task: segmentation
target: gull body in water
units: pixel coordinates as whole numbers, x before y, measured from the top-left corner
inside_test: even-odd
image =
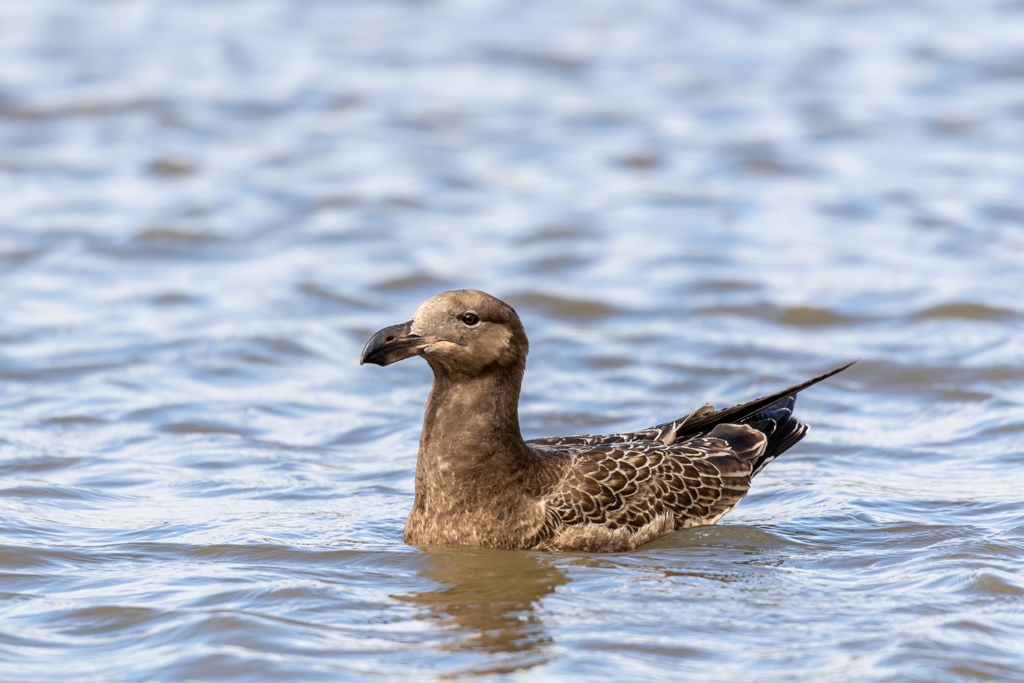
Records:
[[[518,404],[529,344],[518,315],[508,304],[475,289],[444,292],[425,301],[408,322],[381,329],[366,343],[360,362],[384,366],[414,356],[423,356],[435,373],[426,407],[415,477],[415,500],[404,530],[405,543],[426,546],[477,546],[490,548],[606,552],[630,550],[674,530],[715,523],[746,495],[754,476],[804,436],[809,429],[792,415],[797,393],[845,369],[848,365],[774,394],[720,411],[707,404],[673,421],[638,431],[607,435],[582,435],[523,440],[519,425]]]

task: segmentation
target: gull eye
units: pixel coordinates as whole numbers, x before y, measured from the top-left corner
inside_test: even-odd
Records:
[[[461,316],[460,320],[467,326],[473,326],[477,324],[480,320],[478,315],[472,312],[467,312]]]

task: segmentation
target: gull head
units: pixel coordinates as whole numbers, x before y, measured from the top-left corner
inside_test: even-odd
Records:
[[[381,329],[370,338],[362,351],[360,364],[370,363],[383,366],[417,355],[424,357],[437,375],[474,377],[490,373],[524,369],[528,347],[528,341],[520,319],[512,307],[497,298],[478,290],[456,290],[441,293],[423,302],[409,321]]]

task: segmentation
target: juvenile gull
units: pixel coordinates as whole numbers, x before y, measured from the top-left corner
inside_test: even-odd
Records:
[[[444,292],[423,302],[410,321],[379,330],[365,345],[360,362],[384,366],[415,355],[425,357],[435,376],[426,407],[415,476],[415,501],[404,530],[405,543],[428,546],[481,546],[490,548],[608,552],[630,550],[671,531],[715,523],[746,495],[753,475],[805,436],[809,428],[791,415],[798,392],[846,368],[849,364],[803,383],[754,401],[722,410],[706,405],[677,420],[639,431],[608,435],[583,435],[523,440],[519,426],[518,403],[529,343],[517,313],[507,304],[476,289]]]

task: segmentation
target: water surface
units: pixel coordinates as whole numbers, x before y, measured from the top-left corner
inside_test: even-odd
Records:
[[[1024,303],[1024,4],[1009,1],[409,2],[41,0],[0,2],[0,675],[4,681],[411,680],[1003,681],[1024,678]],[[362,343],[379,327],[406,320],[421,300],[443,289],[470,286],[493,292],[518,308],[533,342],[521,411],[527,436],[635,429],[677,417],[706,401],[732,405],[859,357],[856,367],[801,396],[799,415],[814,426],[807,439],[759,476],[749,497],[718,526],[673,534],[635,552],[605,556],[408,548],[401,543],[429,370],[418,359],[384,369],[357,366]]]

